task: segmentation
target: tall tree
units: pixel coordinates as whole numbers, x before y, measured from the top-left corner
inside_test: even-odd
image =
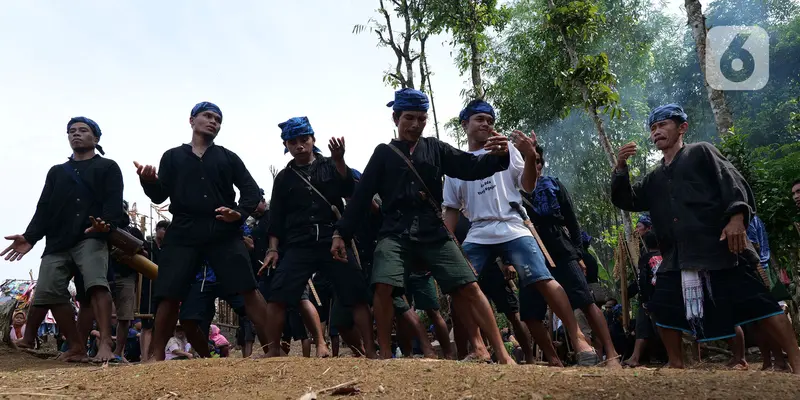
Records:
[[[430,4],[433,15],[433,27],[449,32],[452,36],[451,44],[459,51],[456,58],[460,71],[464,73],[469,70],[471,81],[471,89],[467,94],[472,98],[481,99],[485,98],[485,87],[482,75],[482,69],[487,62],[486,55],[491,40],[487,32],[491,29],[501,31],[508,21],[510,14],[506,6],[498,7],[497,0],[431,0]]]
[[[733,126],[733,117],[726,103],[724,92],[711,88],[707,80],[706,49],[707,30],[701,4],[699,0],[685,0],[685,7],[688,19],[688,23],[691,28],[692,35],[695,41],[697,55],[701,69],[705,78],[703,81],[713,113],[717,129],[719,136],[724,136],[728,134]]]
[[[430,79],[431,75],[426,56],[426,50],[427,40],[440,29],[433,26],[430,9],[430,0],[389,0],[392,7],[392,14],[386,7],[386,0],[379,0],[379,7],[377,11],[381,17],[382,21],[372,18],[365,24],[358,24],[354,26],[353,33],[357,34],[367,31],[375,33],[378,39],[378,47],[389,47],[397,58],[393,68],[384,72],[383,82],[395,88],[416,88],[430,95],[436,136],[439,137],[438,119]],[[415,82],[415,64],[419,74],[419,86]],[[403,30],[397,30],[398,24]]]

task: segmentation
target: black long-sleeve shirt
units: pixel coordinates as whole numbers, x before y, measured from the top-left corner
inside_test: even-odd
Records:
[[[439,241],[448,237],[442,222],[425,197],[423,187],[403,159],[386,144],[380,144],[376,148],[367,165],[343,218],[337,225],[340,233],[344,239],[349,240],[367,212],[374,194],[379,194],[382,200],[383,223],[379,234],[381,238],[391,235],[404,236],[416,241],[427,242]],[[434,204],[442,204],[443,200],[442,177],[446,175],[463,180],[472,180],[483,179],[509,167],[509,155],[497,156],[486,154],[477,156],[457,149],[432,137],[420,137],[412,154],[408,151],[413,143],[397,140],[391,142],[410,159],[434,198]]]
[[[729,251],[727,242],[719,240],[722,231],[733,215],[743,213],[746,227],[755,211],[754,198],[750,187],[733,165],[711,143],[686,144],[678,153],[670,165],[665,165],[663,159],[658,167],[632,186],[627,168],[613,173],[611,189],[612,204],[624,210],[633,211],[650,211],[663,260],[659,271],[670,271],[687,269],[719,270],[735,267],[738,258]]]
[[[43,190],[37,205],[36,211],[23,236],[32,245],[46,236],[46,245],[42,256],[67,250],[82,240],[88,238],[107,238],[107,233],[98,233],[84,234],[85,229],[91,226],[90,216],[98,217],[114,226],[124,226],[127,217],[122,207],[123,181],[120,167],[112,160],[97,155],[88,160],[76,161],[71,159],[65,164],[54,165],[48,172]],[[77,178],[81,180],[88,190],[82,188],[64,166],[75,172]]]
[[[554,210],[553,215],[543,216],[538,214],[527,202],[523,202],[530,217],[539,234],[546,249],[556,263],[566,262],[581,259],[582,249],[582,243],[580,227],[571,197],[565,186],[556,178],[554,180],[558,189],[556,193],[556,198],[560,206],[560,210]],[[522,196],[533,204],[533,195],[521,191]]]
[[[269,236],[278,237],[280,248],[285,248],[321,241],[331,242],[335,224],[337,220],[329,204],[336,206],[341,213],[344,208],[342,197],[350,197],[355,187],[355,179],[349,167],[344,176],[339,175],[333,159],[317,155],[315,161],[308,166],[300,167],[293,160],[276,176],[273,186],[270,208]],[[301,179],[292,169],[298,172],[326,197],[327,202]]]
[[[164,152],[161,159],[156,183],[141,181],[145,194],[156,204],[162,203],[169,198],[171,202],[169,208],[173,218],[165,237],[165,243],[177,243],[189,245],[202,244],[216,239],[240,236],[239,228],[246,219],[256,208],[261,198],[259,187],[239,157],[233,152],[221,146],[211,144],[201,158],[194,154],[190,145],[184,144]],[[233,222],[226,222],[215,219],[218,214],[215,210],[220,207],[227,207],[240,213],[243,219]],[[237,205],[234,185],[239,189],[240,197]]]

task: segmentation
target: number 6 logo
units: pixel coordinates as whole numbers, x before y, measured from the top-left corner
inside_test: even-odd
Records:
[[[705,76],[710,87],[716,90],[745,91],[759,90],[766,85],[769,79],[769,35],[763,28],[756,26],[717,26],[708,31],[706,39],[706,63]]]

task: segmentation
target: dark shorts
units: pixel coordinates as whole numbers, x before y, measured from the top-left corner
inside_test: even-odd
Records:
[[[425,311],[432,310],[439,310],[440,307],[435,282],[432,275],[428,273],[411,273],[405,280],[405,299],[401,296],[393,296],[393,304],[397,315],[400,315],[409,310],[411,305],[417,310],[421,310]]]
[[[282,340],[286,342],[304,340],[309,338],[308,334],[304,325],[301,314],[296,310],[289,310],[287,309]]]
[[[331,283],[337,299],[345,306],[351,306],[367,302],[366,293],[366,281],[352,255],[348,254],[349,263],[344,263],[334,260],[330,253],[331,242],[320,242],[312,245],[287,249],[277,268],[271,274],[267,301],[288,304],[297,303],[306,289],[309,280],[315,272],[322,273]]]
[[[556,262],[557,266],[550,271],[554,278],[564,289],[567,295],[573,310],[578,309],[582,309],[594,303],[594,297],[591,291],[578,261],[576,260],[568,260],[570,261]],[[544,321],[547,310],[547,304],[545,300],[537,290],[522,290],[520,293],[520,312],[522,321],[532,319],[540,321]]]
[[[176,244],[167,244],[163,247],[159,256],[159,274],[154,283],[154,297],[161,299],[172,299],[185,300],[194,282],[198,267],[204,260],[208,260],[209,265],[213,268],[217,279],[218,289],[220,296],[236,294],[257,288],[257,282],[253,273],[249,254],[241,238],[234,237],[196,246],[188,246]]]
[[[188,294],[185,299],[181,304],[179,318],[183,320],[199,321],[203,326],[207,322],[210,324],[216,313],[216,307],[215,302],[218,298],[227,302],[238,316],[246,316],[243,297],[237,294],[224,296],[219,295],[221,286],[216,282],[195,282],[191,286]]]
[[[700,325],[693,330],[686,318],[680,271],[659,271],[657,275],[655,291],[650,301],[646,303],[646,308],[658,327],[683,331],[694,335],[698,341],[703,342],[730,338],[735,336],[734,330],[736,326],[743,325],[784,313],[777,302],[765,287],[760,277],[749,266],[742,265],[729,269],[710,272],[711,298],[708,290],[704,290],[704,316]]]
[[[373,285],[378,283],[390,285],[396,288],[394,295],[404,295],[405,278],[407,274],[422,266],[426,266],[430,271],[444,293],[448,294],[465,285],[477,281],[476,274],[455,243],[449,239],[430,243],[416,242],[405,238],[385,237],[378,242],[374,255],[374,263],[371,282]]]
[[[637,312],[635,329],[636,339],[648,339],[656,337],[657,333],[656,331],[656,327],[652,320],[646,311],[645,308],[640,306]]]
[[[517,295],[512,289],[499,267],[494,262],[493,265],[486,265],[481,271],[478,278],[478,282],[481,289],[488,299],[493,302],[498,313],[509,314],[518,313],[520,310],[520,300]],[[535,290],[531,286],[530,290]]]

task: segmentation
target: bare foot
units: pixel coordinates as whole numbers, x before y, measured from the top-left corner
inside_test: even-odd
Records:
[[[31,342],[28,342],[23,339],[18,339],[20,340],[14,341],[14,344],[20,349],[28,349],[33,350],[35,347],[35,341]]]
[[[556,367],[563,368],[564,366],[560,359],[558,357],[554,357],[548,360],[548,366],[552,367]]]
[[[505,357],[498,357],[498,363],[500,364],[513,365],[517,365],[517,364],[514,360],[514,359],[507,355],[503,356]]]
[[[668,362],[665,367],[671,369],[684,369],[684,365],[681,361],[681,363],[678,363]]]
[[[327,358],[331,356],[331,354],[326,342],[324,341],[318,341],[318,343],[316,346],[316,357],[319,358]]]
[[[735,370],[739,370],[743,371],[748,370],[749,366],[745,359],[735,360],[735,359],[730,361],[730,362],[726,364],[726,367]]]
[[[469,353],[466,357],[459,361],[466,362],[491,363],[492,363],[491,357],[488,354],[484,355],[480,355],[477,353]]]
[[[622,364],[624,367],[635,368],[641,366],[641,365],[638,361],[638,359],[629,358],[629,359],[623,362]]]
[[[94,362],[106,362],[114,358],[114,353],[112,352],[110,344],[101,342],[98,346],[98,351],[96,355],[92,360]]]
[[[431,359],[438,359],[438,354],[434,351],[431,349],[432,350],[425,351],[423,352],[424,358]]]
[[[606,367],[610,369],[621,369],[622,365],[619,360],[619,357],[614,357],[609,359],[608,359],[604,362]]]
[[[56,360],[65,362],[70,363],[88,363],[90,360],[88,356],[81,350],[71,350],[60,354],[56,359]]]
[[[376,360],[380,358],[377,352],[373,351],[366,353],[366,357],[369,359]]]

